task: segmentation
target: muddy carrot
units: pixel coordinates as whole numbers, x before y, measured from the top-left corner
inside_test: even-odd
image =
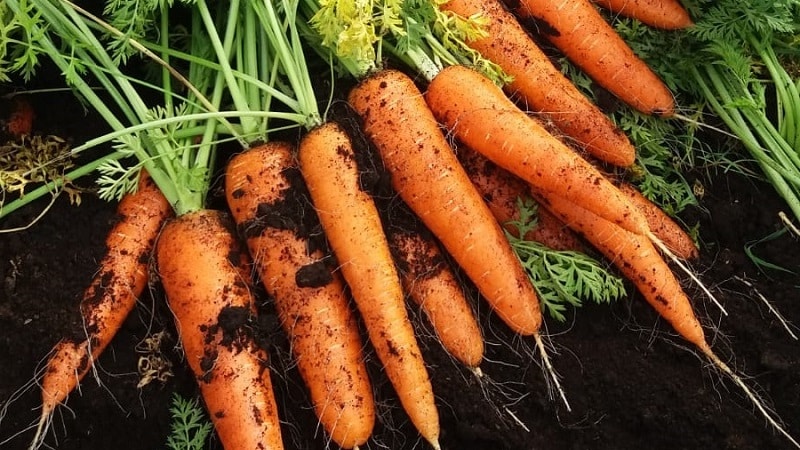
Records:
[[[439,448],[439,421],[431,384],[413,329],[405,308],[403,291],[376,206],[369,194],[359,185],[359,173],[351,141],[345,132],[335,123],[328,123],[311,131],[302,139],[298,156],[302,172],[321,223],[367,329],[370,340],[405,410],[420,433],[435,448]]]
[[[106,238],[106,253],[100,262],[98,271],[84,292],[80,307],[85,335],[78,339],[62,339],[52,350],[41,381],[42,397],[41,416],[33,447],[37,446],[43,437],[56,407],[66,399],[93,366],[94,362],[109,344],[128,316],[147,284],[149,258],[156,238],[164,222],[172,213],[171,207],[146,172],[142,172],[138,189],[135,193],[127,194],[119,203],[116,210],[116,221]]]
[[[156,257],[160,278],[176,323],[187,362],[195,375],[205,404],[223,447],[231,449],[283,449],[277,405],[273,394],[267,352],[257,344],[254,328],[255,305],[251,289],[250,264],[246,249],[242,248],[235,237],[234,223],[227,214],[219,211],[201,209],[183,214],[166,224],[156,245]]]
[[[272,142],[249,149],[235,156],[226,167],[226,199],[240,232],[245,238],[266,290],[272,296],[283,327],[289,338],[298,369],[309,391],[316,414],[333,442],[342,448],[349,449],[364,445],[372,434],[375,417],[375,405],[362,354],[362,343],[355,316],[350,308],[343,283],[338,273],[332,273],[325,261],[325,255],[308,235],[316,229],[316,217],[305,200],[307,196],[289,144],[281,142]]]

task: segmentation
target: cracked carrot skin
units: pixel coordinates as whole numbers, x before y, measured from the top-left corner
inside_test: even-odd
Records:
[[[349,136],[336,123],[327,123],[310,131],[301,141],[298,155],[301,171],[323,228],[366,327],[369,338],[404,409],[419,432],[434,448],[439,448],[439,418],[432,387],[405,305],[404,294],[377,208],[369,193],[361,189],[356,157]]]
[[[570,140],[596,158],[611,164],[623,167],[631,166],[635,160],[635,148],[626,135],[559,70],[533,40],[511,12],[506,10],[499,0],[450,0],[441,8],[468,18],[479,13],[486,22],[487,36],[470,41],[468,45],[501,67],[514,80],[503,88],[511,97],[519,99],[525,108],[529,108],[545,120],[550,121]]]
[[[494,311],[512,330],[523,335],[538,334],[542,320],[539,302],[534,289],[499,225],[459,163],[423,97],[411,78],[399,71],[385,70],[366,79],[350,92],[348,101],[362,119],[364,131],[380,153],[381,158],[390,175],[394,189],[434,235],[472,281]],[[460,85],[461,95],[465,94],[464,85]]]
[[[221,442],[226,449],[262,449],[277,450],[283,448],[277,406],[270,377],[268,353],[257,343],[253,325],[255,313],[249,257],[234,235],[234,223],[225,212],[210,210],[200,210],[182,215],[166,224],[156,246],[157,265],[162,284],[175,319],[185,357],[197,380],[206,407]]]
[[[667,117],[674,114],[675,105],[672,93],[659,76],[654,73],[644,61],[639,58],[622,38],[605,20],[590,0],[514,0],[520,2],[513,7],[514,12],[523,19],[532,19],[537,32],[552,43],[596,82],[624,102],[642,113]]]
[[[372,434],[375,418],[375,405],[362,351],[362,343],[355,315],[350,307],[343,283],[338,273],[332,273],[323,261],[326,255],[314,246],[304,234],[305,215],[315,213],[304,209],[297,197],[304,195],[293,183],[300,175],[292,154],[292,146],[284,142],[270,142],[236,155],[228,164],[226,171],[226,198],[232,214],[246,240],[264,286],[272,297],[282,325],[289,338],[298,369],[310,393],[311,400],[318,418],[333,442],[345,449],[363,446]]]
[[[643,215],[603,174],[560,140],[545,130],[541,124],[521,110],[489,79],[472,69],[462,66],[445,67],[431,82],[425,94],[425,99],[436,117],[459,141],[530,184],[533,189],[560,195],[588,210],[634,233],[648,235],[649,227]],[[467,96],[463,86],[470,86]]]

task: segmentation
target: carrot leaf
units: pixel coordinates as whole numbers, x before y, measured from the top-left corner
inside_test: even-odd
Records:
[[[202,408],[196,399],[186,399],[176,393],[173,396],[172,406],[170,410],[172,418],[171,427],[171,433],[167,439],[167,447],[172,450],[201,450],[205,448],[211,433],[213,429],[212,424],[205,416]]]
[[[610,272],[598,261],[583,253],[575,251],[558,251],[549,248],[540,243],[520,238],[506,231],[507,237],[529,277],[539,296],[544,311],[557,321],[562,322],[566,320],[566,312],[569,307],[579,308],[586,299],[598,303],[608,303],[618,299],[626,294],[623,280]],[[508,222],[517,229],[519,236],[523,236],[537,225],[536,213],[539,206],[531,199],[519,199],[518,203],[519,219]]]

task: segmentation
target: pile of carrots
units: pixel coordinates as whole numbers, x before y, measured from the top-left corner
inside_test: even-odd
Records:
[[[521,24],[529,23],[595,80],[627,104],[649,115],[674,115],[675,103],[668,89],[628,48],[588,0],[523,1],[507,6],[493,0],[449,0],[441,8],[465,17],[479,15],[486,20],[488,35],[467,43],[510,75],[513,81],[501,88],[475,70],[459,64],[445,67],[423,87],[403,71],[384,69],[362,78],[346,99],[391,185],[391,196],[413,220],[413,228],[398,227],[386,213],[364,174],[365,153],[342,126],[331,121],[314,127],[298,143],[272,142],[247,149],[230,160],[224,176],[228,211],[198,210],[170,218],[172,211],[144,171],[140,190],[119,204],[120,220],[109,237],[109,252],[81,304],[88,331],[85,342],[62,341],[49,361],[42,383],[44,405],[40,431],[111,340],[115,331],[104,331],[107,322],[123,320],[144,288],[149,254],[154,253],[160,279],[176,317],[188,363],[196,375],[219,437],[227,449],[282,448],[278,419],[280,407],[271,391],[268,355],[260,348],[249,322],[255,314],[250,269],[251,263],[274,302],[321,424],[334,443],[346,449],[367,445],[375,422],[375,402],[364,362],[359,319],[411,422],[432,448],[439,448],[440,431],[435,396],[404,302],[407,295],[422,307],[446,349],[480,378],[484,342],[476,316],[454,271],[461,271],[504,323],[517,334],[534,338],[545,365],[553,370],[541,339],[543,318],[537,294],[508,241],[504,225],[514,217],[514,200],[530,195],[541,207],[540,225],[530,237],[557,248],[596,248],[626,276],[663,318],[704,357],[739,386],[772,425],[800,448],[736,373],[714,354],[689,299],[667,262],[696,258],[698,249],[681,227],[610,171],[634,164],[635,150],[626,137],[555,68]],[[664,28],[690,27],[691,21],[676,1],[598,2],[601,6]],[[247,403],[230,404],[231,390],[247,396]],[[540,118],[553,122],[553,133]],[[32,447],[42,444],[40,432]]]

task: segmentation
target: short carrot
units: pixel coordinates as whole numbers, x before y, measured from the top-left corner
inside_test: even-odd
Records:
[[[630,47],[604,19],[590,0],[519,0],[519,5],[514,7],[514,12],[523,19],[533,20],[539,35],[547,39],[562,51],[569,59],[589,75],[592,79],[624,102],[642,113],[666,116],[674,114],[674,98],[668,87],[633,51]]]
[[[408,230],[392,226],[387,233],[392,251],[396,259],[403,286],[408,295],[424,312],[438,338],[448,353],[476,373],[480,374],[479,366],[484,355],[484,345],[482,333],[464,293],[464,289],[457,279],[430,232],[420,225]]]
[[[532,185],[539,190],[560,195],[630,231],[644,235],[648,234],[649,228],[642,214],[593,166],[558,139],[549,133],[534,119],[521,110],[508,99],[501,89],[479,73],[464,66],[449,66],[440,71],[428,86],[425,99],[436,117],[461,142]]]
[[[289,144],[282,142],[271,142],[250,149],[235,156],[227,165],[225,187],[227,203],[240,231],[245,238],[266,290],[272,296],[283,327],[289,338],[298,369],[307,387],[317,416],[332,440],[341,448],[349,449],[364,445],[372,434],[375,417],[374,401],[362,354],[362,344],[355,316],[350,308],[341,277],[336,273],[332,273],[324,261],[325,254],[313,244],[308,235],[315,227],[316,215],[305,206],[306,193]]]
[[[255,308],[251,287],[249,257],[234,236],[234,223],[227,214],[214,210],[200,209],[182,214],[165,225],[155,247],[159,275],[178,329],[186,359],[199,384],[204,402],[223,446],[228,449],[283,449],[277,407],[271,385],[268,355],[256,342],[252,324]]]
[[[408,416],[423,437],[435,448],[439,448],[439,418],[429,377],[405,307],[403,291],[376,206],[369,194],[359,184],[359,169],[349,136],[335,123],[330,122],[312,130],[301,140],[298,157],[302,172],[321,223],[363,320],[371,342]]]
[[[480,154],[465,146],[458,146],[457,151],[458,158],[468,174],[470,179],[482,196],[497,220],[502,224],[506,224],[505,229],[516,236],[519,230],[508,222],[519,220],[519,201],[531,198],[529,186],[522,180],[498,166]],[[537,213],[537,226],[526,233],[523,237],[527,240],[538,242],[553,250],[582,250],[584,246],[576,235],[559,219],[543,208],[538,208]]]
[[[31,135],[33,128],[33,124],[36,114],[31,102],[25,97],[19,96],[15,96],[12,101],[12,110],[6,124],[6,131],[12,136],[16,138]]]
[[[613,13],[635,19],[655,28],[671,30],[675,30],[687,28],[694,24],[688,12],[678,0],[591,0],[596,4],[608,10]]]
[[[65,338],[56,344],[47,363],[41,382],[42,398],[41,416],[33,446],[38,447],[56,407],[66,399],[93,366],[94,362],[109,344],[135,305],[147,284],[149,258],[156,238],[164,222],[173,213],[170,205],[144,170],[136,192],[125,195],[118,205],[116,211],[117,219],[106,239],[106,254],[100,262],[98,271],[83,294],[80,309],[86,334],[79,339]]]
[[[467,17],[481,15],[488,35],[468,42],[470,46],[501,67],[513,80],[505,88],[511,97],[518,96],[525,106],[553,123],[564,135],[593,156],[608,163],[624,167],[633,164],[635,157],[635,150],[628,138],[606,115],[571,83],[536,44],[512,14],[505,9],[499,0],[451,0],[440,7],[445,10]]]
[[[696,243],[689,235],[673,218],[668,215],[657,205],[648,199],[634,186],[623,181],[615,181],[615,183],[623,194],[629,198],[644,215],[653,234],[666,245],[669,250],[678,257],[684,259],[694,259],[698,257],[699,251]]]

